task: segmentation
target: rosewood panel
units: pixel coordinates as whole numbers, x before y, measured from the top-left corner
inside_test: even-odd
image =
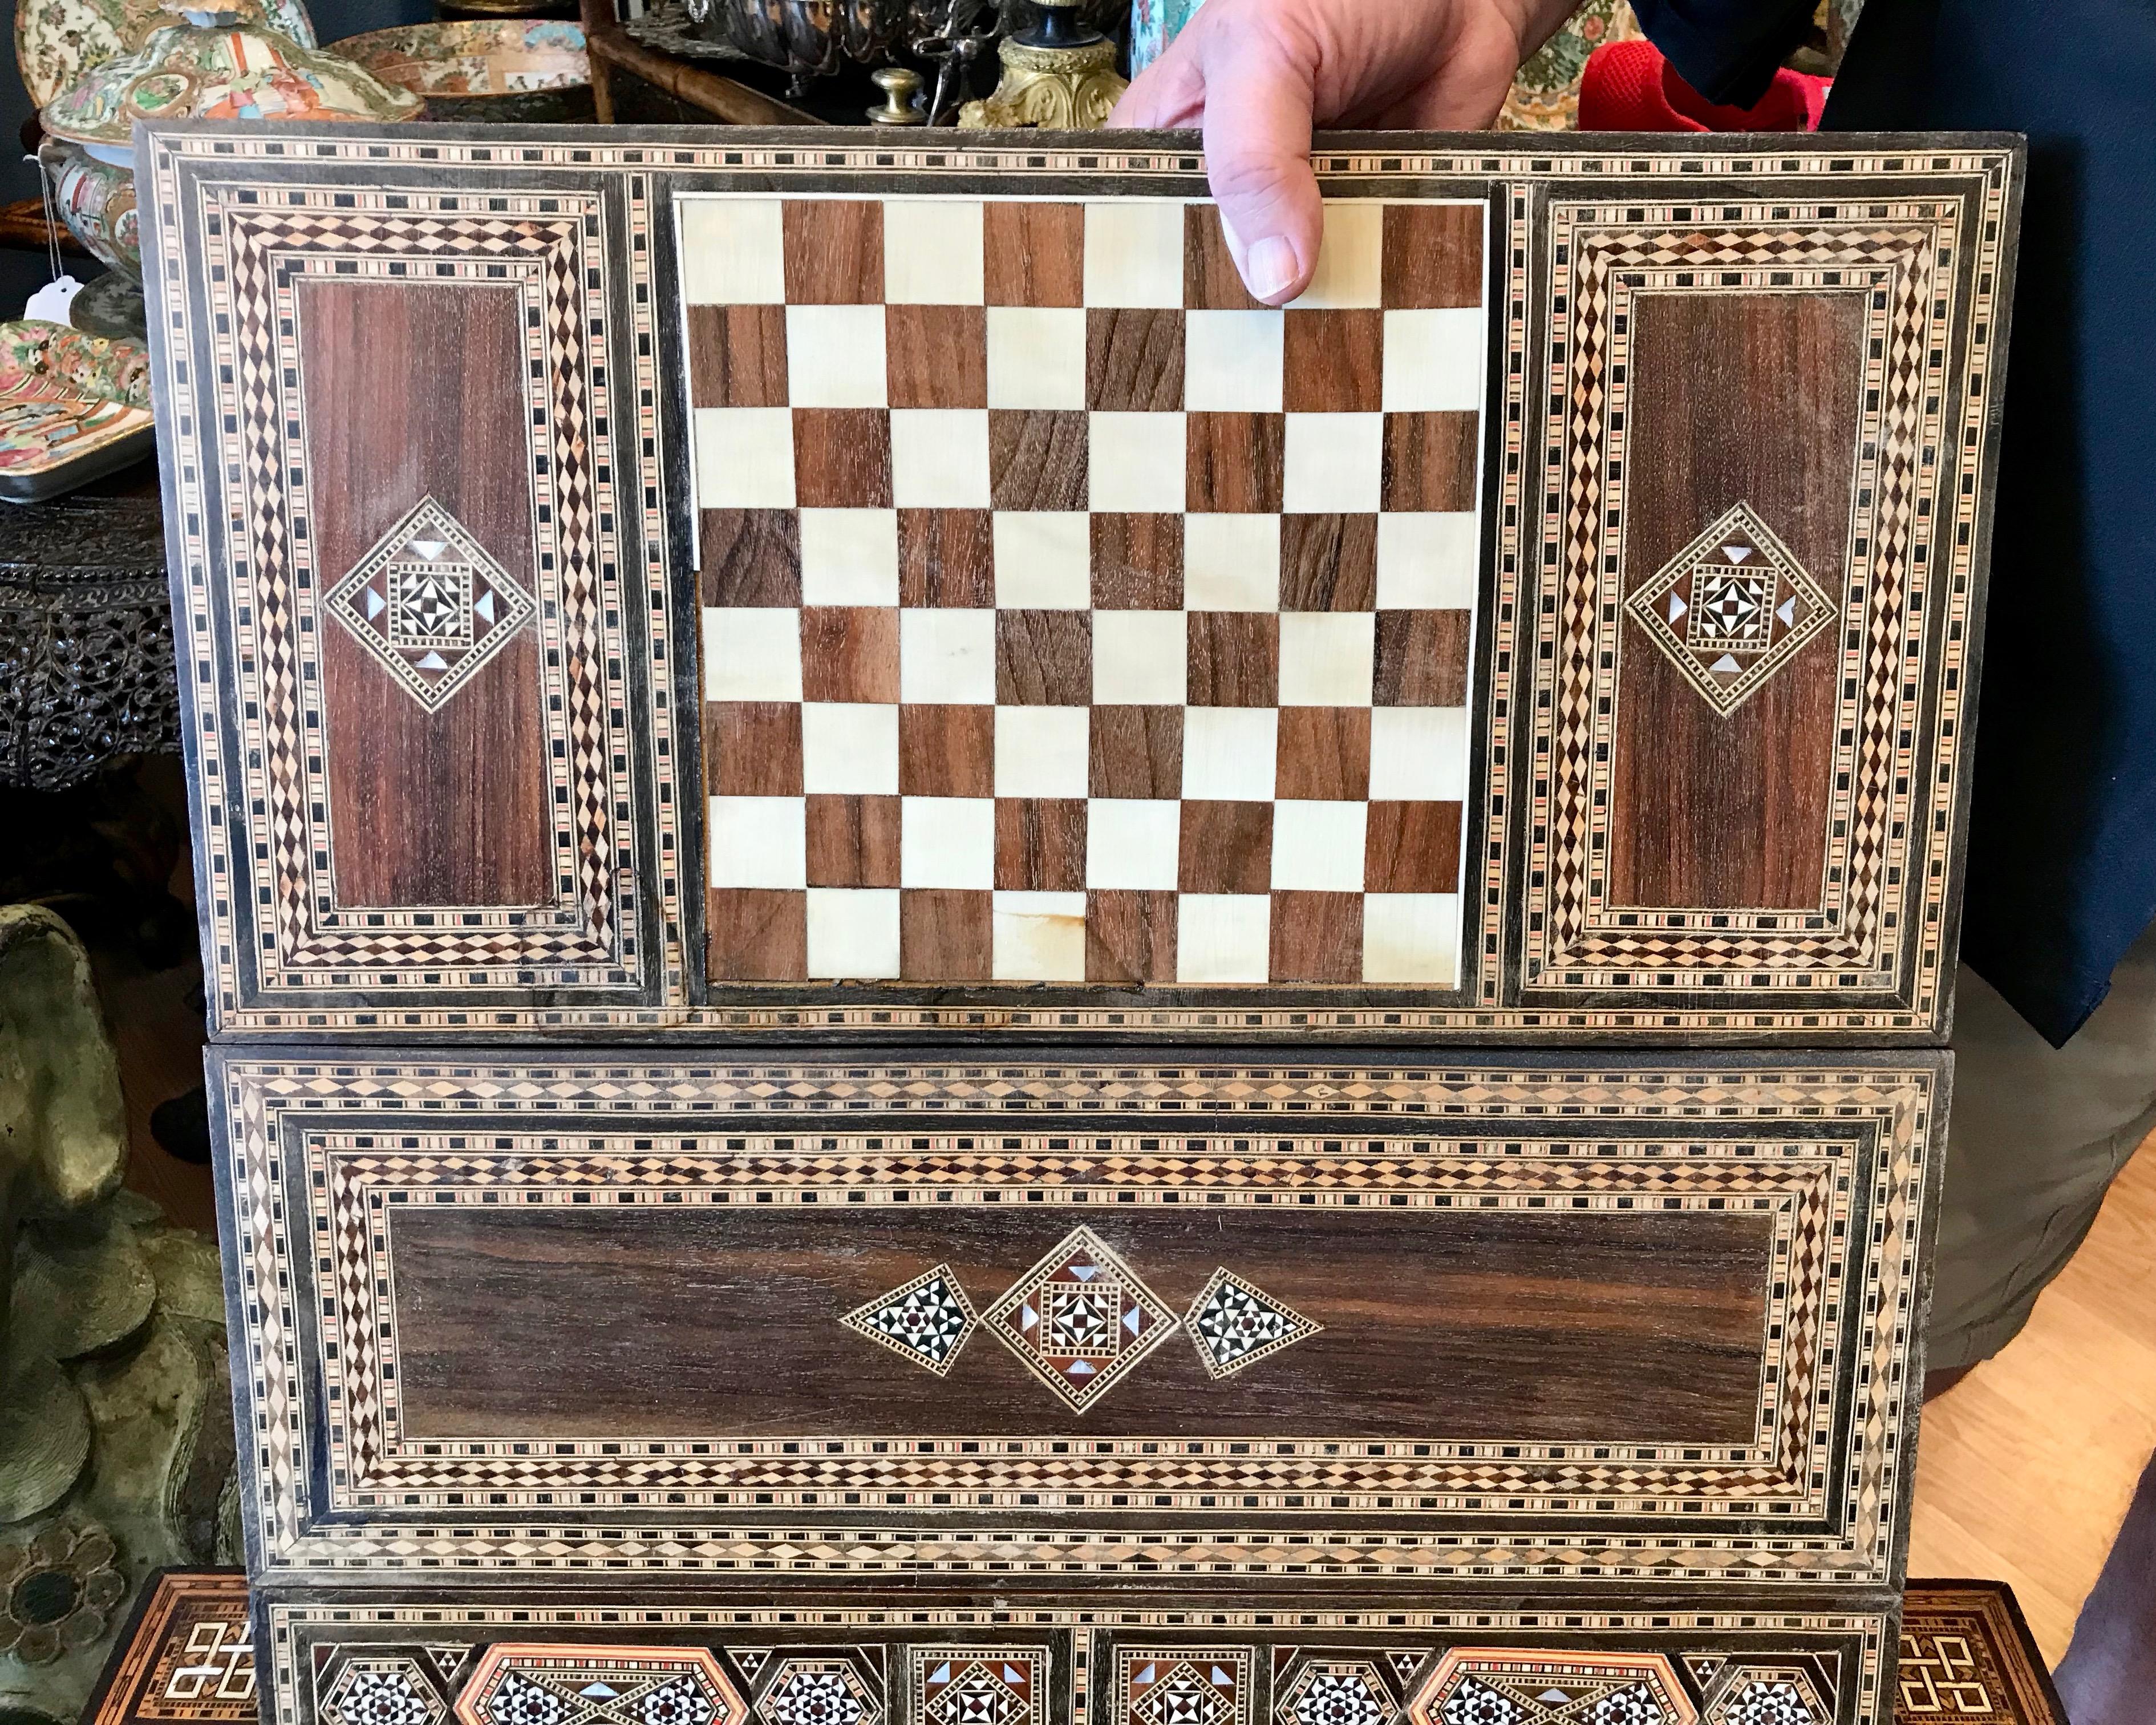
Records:
[[[543,1574],[578,1553],[647,1571],[731,1571],[789,1551],[803,1577],[905,1559],[952,1573],[1036,1562],[1100,1579],[1142,1572],[1162,1532],[1256,1573],[1301,1573],[1319,1551],[1329,1573],[1459,1579],[1463,1566],[1537,1578],[1602,1575],[1612,1560],[1589,1533],[1623,1534],[1625,1574],[1887,1584],[1890,1577],[1929,1155],[1935,1073],[1928,1064],[1704,1069],[1014,1064],[403,1060],[387,1065],[329,1049],[303,1068],[266,1056],[219,1055],[215,1076],[235,1312],[256,1368],[244,1393],[262,1573],[357,1561],[380,1571],[437,1560]],[[633,1531],[655,1513],[670,1529],[660,1546]]]
[[[430,498],[470,529],[477,543],[507,569],[534,565],[536,538],[523,380],[524,317],[519,294],[511,286],[313,280],[296,287],[294,340],[313,478],[312,546],[324,571],[351,570],[412,511]],[[536,629],[521,627],[463,683],[454,699],[431,709],[352,628],[332,626],[321,634],[325,768],[336,904],[367,906],[538,906],[553,896],[543,703]],[[475,603],[462,580],[424,597],[415,591],[388,598],[411,608],[439,603],[448,634],[465,623],[452,612]]]
[[[1698,1211],[1581,1217],[1544,1211],[1329,1210],[1116,1206],[753,1209],[595,1205],[529,1211],[511,1183],[502,1206],[403,1204],[388,1215],[403,1428],[413,1439],[957,1434],[1055,1435],[1072,1410],[1008,1348],[973,1335],[942,1373],[844,1324],[845,1315],[937,1265],[982,1310],[1080,1225],[1090,1226],[1178,1322],[1221,1266],[1322,1330],[1222,1379],[1184,1336],[1173,1334],[1133,1372],[1129,1389],[1088,1405],[1080,1429],[1089,1434],[1255,1437],[1322,1429],[1360,1437],[1747,1445],[1758,1435],[1762,1343],[1777,1259],[1773,1216]],[[564,1404],[562,1381],[606,1385],[603,1393]],[[608,1298],[590,1300],[590,1276],[605,1264]]]
[[[1640,295],[1633,314],[1630,434],[1636,449],[1652,452],[1632,469],[1624,542],[1625,566],[1636,576],[1664,568],[1707,524],[1743,504],[1768,524],[1802,569],[1818,572],[1829,591],[1840,582],[1856,516],[1866,321],[1861,290],[1720,295],[1677,291]],[[1722,712],[1633,619],[1622,639],[1609,814],[1609,896],[1612,905],[1663,909],[1827,909],[1826,858],[1840,662],[1837,637],[1815,635],[1743,705]],[[1736,650],[1748,660],[1779,620],[1746,575],[1758,552],[1749,547],[1728,578],[1687,583],[1678,603],[1723,603]]]

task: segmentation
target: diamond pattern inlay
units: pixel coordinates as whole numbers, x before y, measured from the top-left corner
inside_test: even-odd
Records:
[[[925,1725],[1039,1725],[1045,1674],[1044,1656],[1040,1649],[965,1649],[918,1648],[912,1650],[916,1711]]]
[[[1831,600],[1748,505],[1740,502],[1724,513],[1629,598],[1625,608],[1656,644],[1717,712],[1726,716],[1739,707],[1831,622]]]
[[[450,512],[430,495],[394,525],[326,597],[330,611],[429,711],[437,711],[515,635],[534,614],[534,602]]]
[[[1263,1292],[1250,1282],[1223,1267],[1217,1270],[1185,1315],[1184,1326],[1209,1375],[1216,1379],[1228,1378],[1262,1358],[1321,1332],[1322,1326]]]
[[[984,1318],[1001,1342],[1074,1410],[1084,1411],[1163,1340],[1174,1324],[1174,1315],[1097,1236],[1082,1225],[1067,1235],[988,1309]],[[1168,1721],[1158,1725],[1209,1725],[1209,1722]]]
[[[979,1320],[949,1264],[940,1264],[890,1292],[870,1300],[843,1317],[841,1323],[939,1376],[946,1375]]]
[[[1117,1725],[1239,1725],[1245,1719],[1250,1682],[1250,1656],[1245,1649],[1158,1651],[1126,1648],[1119,1655]]]

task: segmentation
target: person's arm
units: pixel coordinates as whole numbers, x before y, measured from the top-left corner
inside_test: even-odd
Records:
[[[1267,303],[1283,304],[1306,287],[1316,265],[1322,220],[1319,195],[1308,162],[1313,125],[1419,130],[1468,130],[1486,126],[1499,110],[1518,64],[1562,23],[1578,0],[1207,0],[1165,53],[1134,82],[1109,119],[1110,126],[1155,129],[1203,127],[1211,187],[1221,208],[1227,241],[1250,292]]]

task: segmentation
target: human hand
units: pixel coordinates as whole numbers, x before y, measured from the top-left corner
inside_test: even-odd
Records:
[[[1463,130],[1486,127],[1499,110],[1517,65],[1568,13],[1575,0],[1207,0],[1165,53],[1132,84],[1106,121],[1108,127],[1157,129],[1203,127],[1211,188],[1220,206],[1226,240],[1249,291],[1268,304],[1284,304],[1307,286],[1317,264],[1322,221],[1319,193],[1308,162],[1313,124],[1403,130]]]

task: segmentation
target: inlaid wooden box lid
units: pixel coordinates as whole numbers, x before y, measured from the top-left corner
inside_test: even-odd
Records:
[[[1969,698],[2019,168],[2010,140],[1345,137],[1319,145],[1328,236],[1318,282],[1285,311],[1242,294],[1188,139],[1138,136],[905,144],[850,133],[211,127],[157,130],[145,158],[159,363],[215,1014],[224,1029],[265,1033],[679,1032],[684,1035],[1874,1041],[1942,1038],[1954,956]]]
[[[985,1065],[932,1055],[901,1063],[634,1058],[285,1056],[222,1050],[212,1057],[253,1569],[267,1582],[524,1586],[606,1574],[769,1589],[899,1574],[991,1588],[1311,1584],[1476,1589],[1828,1586],[1882,1596],[1897,1584],[1942,1074],[1937,1055],[1790,1063],[1117,1063],[1087,1055]]]

